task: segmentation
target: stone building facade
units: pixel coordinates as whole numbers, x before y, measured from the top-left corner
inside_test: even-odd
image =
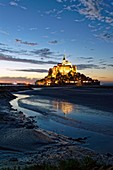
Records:
[[[76,65],[72,65],[72,63],[67,60],[66,59],[64,55],[62,62],[63,63],[58,63],[57,66],[52,67],[54,68],[50,68],[49,72],[51,72],[51,76],[54,77],[56,77],[57,73],[61,73],[61,75],[66,75],[70,72],[73,71],[71,72],[76,72],[77,70],[77,69]]]

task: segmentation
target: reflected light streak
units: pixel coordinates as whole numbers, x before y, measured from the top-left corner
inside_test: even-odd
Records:
[[[53,105],[54,109],[60,110],[59,109],[65,114],[68,114],[72,112],[74,109],[74,105],[70,103],[62,101],[53,101]]]

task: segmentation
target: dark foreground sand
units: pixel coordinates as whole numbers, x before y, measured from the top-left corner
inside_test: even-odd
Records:
[[[101,155],[90,150],[79,146],[81,141],[77,142],[79,140],[74,140],[67,137],[46,131],[40,129],[34,125],[33,119],[27,118],[23,113],[13,109],[9,103],[14,97],[8,93],[0,95],[0,168],[3,167],[15,166],[16,165],[23,166],[27,165],[49,163],[56,164],[60,160],[66,160],[70,158],[73,159],[81,159],[87,156],[91,156],[94,159],[101,163],[102,162],[113,165],[113,157],[110,155]],[[113,92],[101,89],[93,89],[87,88],[83,89],[79,88],[48,88],[40,91],[29,91],[23,92],[27,94],[41,95],[45,95],[53,97],[62,98],[78,104],[82,104],[87,106],[96,107],[99,109],[103,109],[109,111],[113,111],[113,105],[110,107],[108,100],[109,98],[111,105],[113,101]],[[107,103],[107,106],[103,106]]]

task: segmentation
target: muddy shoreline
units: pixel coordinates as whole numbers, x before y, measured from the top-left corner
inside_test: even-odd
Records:
[[[113,165],[113,157],[110,155],[103,155],[96,153],[90,149],[84,148],[80,146],[80,142],[58,134],[40,129],[34,124],[33,119],[28,118],[23,114],[25,113],[20,112],[17,110],[13,109],[9,102],[10,102],[10,100],[14,99],[14,96],[9,92],[4,92],[0,97],[0,151],[0,168],[3,167],[12,167],[16,165],[14,164],[21,166],[39,164],[47,163],[54,164],[58,163],[61,159],[63,160],[67,160],[68,158],[77,159],[82,159],[87,156],[89,156],[98,161],[101,163],[102,162]]]

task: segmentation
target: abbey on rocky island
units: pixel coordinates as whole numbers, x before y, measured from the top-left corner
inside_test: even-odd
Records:
[[[49,74],[50,72],[51,76],[56,78],[57,74],[59,73],[63,76],[69,74],[67,73],[71,72],[75,73],[77,69],[77,67],[76,66],[71,64],[72,63],[67,60],[66,61],[66,57],[64,55],[62,62],[63,63],[58,63],[56,67],[55,65],[54,67],[49,69]]]
[[[67,60],[66,61],[66,56],[64,56],[62,62],[63,63],[58,63],[57,65],[52,68],[49,69],[48,74],[46,77],[40,80],[37,80],[35,84],[41,86],[52,86],[57,85],[55,86],[64,85],[68,85],[73,84],[78,86],[85,85],[100,85],[100,82],[98,80],[94,80],[91,78],[87,77],[83,74],[81,74],[78,72],[77,71],[77,67],[76,65],[72,65],[72,63]]]

